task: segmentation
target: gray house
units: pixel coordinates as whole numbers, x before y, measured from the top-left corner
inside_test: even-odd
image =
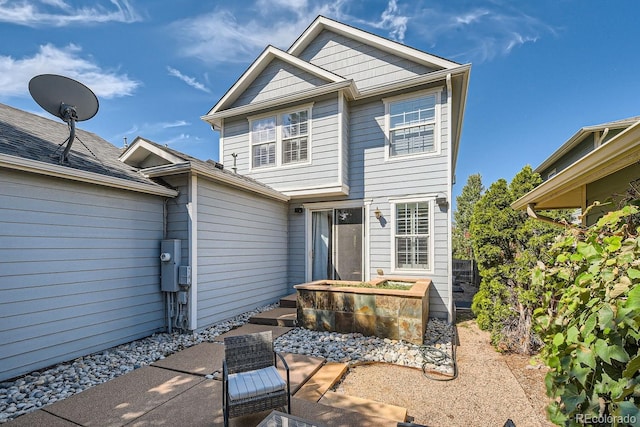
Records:
[[[449,204],[460,139],[470,68],[323,17],[318,17],[286,52],[271,46],[267,47],[238,80],[203,118],[220,132],[220,160],[227,165],[235,164],[238,173],[264,183],[290,197],[288,208],[288,281],[290,285],[318,279],[367,280],[377,275],[430,277],[433,282],[430,301],[430,315],[452,319],[451,216]]]
[[[0,381],[172,328],[196,330],[273,301],[292,291],[293,285],[317,279],[367,280],[377,275],[432,278],[430,315],[452,319],[451,214],[449,206],[462,125],[470,68],[319,16],[287,52],[269,46],[203,118],[220,132],[220,162],[199,160],[138,136],[124,152],[89,131],[76,130],[81,143],[73,143],[67,165],[52,157],[68,136],[67,125],[0,104]]]
[[[253,180],[221,169],[218,163],[201,161],[139,138],[124,152],[92,133],[77,130],[78,141],[72,145],[68,164],[62,165],[52,156],[69,135],[67,125],[0,104],[0,381],[165,330],[169,324],[183,330],[196,330],[270,302],[287,293],[287,196]],[[190,286],[180,287],[185,296],[178,301],[176,292],[161,292],[161,240],[181,239],[181,265],[191,266]],[[172,315],[167,317],[167,305],[172,302]]]

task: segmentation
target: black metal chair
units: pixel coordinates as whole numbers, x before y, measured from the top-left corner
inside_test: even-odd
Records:
[[[224,338],[225,350],[225,358],[223,362],[223,406],[224,426],[228,427],[229,419],[240,416],[286,406],[287,412],[291,414],[289,370],[288,366],[282,355],[274,352],[271,331],[257,333]],[[277,369],[277,358],[281,359],[286,372],[286,381],[282,379]]]

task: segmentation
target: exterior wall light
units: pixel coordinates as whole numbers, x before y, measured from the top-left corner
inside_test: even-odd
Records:
[[[382,214],[378,207],[377,207],[375,211],[374,210],[374,214],[376,218],[376,219],[380,220],[380,219],[382,216]]]
[[[446,195],[439,193],[436,197],[435,201],[438,206],[442,208],[446,208],[448,205],[448,203]]]

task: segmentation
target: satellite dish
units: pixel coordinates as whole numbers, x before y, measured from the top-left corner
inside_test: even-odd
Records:
[[[68,162],[68,154],[75,137],[75,122],[88,120],[95,116],[98,110],[99,104],[97,97],[88,87],[77,81],[63,76],[50,74],[44,74],[33,77],[29,83],[29,91],[34,100],[45,110],[51,114],[60,118],[67,123],[70,129],[69,138],[60,145],[69,142],[60,158],[60,164]]]

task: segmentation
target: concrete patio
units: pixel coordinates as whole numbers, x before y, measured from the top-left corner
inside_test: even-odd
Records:
[[[223,338],[227,336],[270,330],[275,338],[289,331],[290,327],[253,324],[247,324],[218,337],[214,343],[205,342],[183,350],[168,357],[70,397],[15,419],[7,424],[13,427],[24,426],[163,426],[183,425],[194,426],[222,426],[222,383],[219,379],[224,355]],[[355,399],[327,392],[342,376],[348,367],[343,363],[326,363],[324,359],[294,354],[284,354],[289,367],[292,393],[292,414],[331,426],[396,426],[398,421],[405,421],[406,409],[380,403]],[[271,412],[267,411],[259,414],[231,419],[231,426],[255,426]]]

